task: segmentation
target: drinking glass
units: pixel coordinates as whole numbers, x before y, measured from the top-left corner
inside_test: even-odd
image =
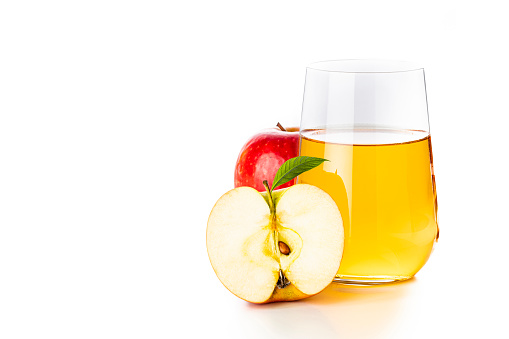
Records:
[[[347,283],[370,284],[405,280],[414,276],[428,260],[438,236],[436,190],[435,186],[424,74],[424,69],[406,62],[367,60],[339,60],[314,63],[307,67],[300,131],[301,137],[300,155],[320,157],[330,160],[298,177],[298,182],[317,186],[327,192],[335,201],[342,215],[345,239],[343,257],[335,281]]]

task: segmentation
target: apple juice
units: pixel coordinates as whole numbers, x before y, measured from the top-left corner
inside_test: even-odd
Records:
[[[412,277],[426,262],[438,237],[436,193],[433,170],[430,135],[425,131],[376,129],[327,129],[302,131],[300,155],[320,157],[330,160],[298,177],[298,182],[315,185],[330,194],[336,203],[342,215],[344,230],[344,251],[342,261],[336,277],[342,280],[368,282],[404,280]]]

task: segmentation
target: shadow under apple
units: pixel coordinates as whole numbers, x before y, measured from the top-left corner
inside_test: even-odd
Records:
[[[389,337],[402,312],[402,306],[405,296],[418,281],[414,278],[406,281],[381,285],[365,286],[346,285],[335,283],[330,284],[325,290],[315,296],[294,302],[266,304],[264,305],[246,304],[246,312],[251,316],[240,319],[245,326],[258,328],[255,332],[259,334],[261,330],[266,332],[267,337],[310,338],[372,338]]]

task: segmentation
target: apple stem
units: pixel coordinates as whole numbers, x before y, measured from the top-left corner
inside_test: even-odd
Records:
[[[278,121],[277,126],[278,127],[282,130],[281,131],[287,132],[285,131],[287,131]]]
[[[273,200],[271,193],[270,186],[269,188],[268,181],[266,180],[263,181],[263,186],[264,186],[266,190],[268,195],[269,205],[270,211],[272,216],[275,216],[275,208]]]

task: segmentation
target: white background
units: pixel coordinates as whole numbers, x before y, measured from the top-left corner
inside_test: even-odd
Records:
[[[500,2],[446,1],[91,1],[1,1],[0,6],[0,338],[359,338],[507,337],[509,204],[507,117],[509,113],[508,18]],[[314,61],[347,58],[376,58],[417,61],[425,67],[439,204],[440,240],[428,264],[409,282],[381,287],[360,288],[331,285],[323,293],[304,301],[260,306],[248,304],[229,293],[218,281],[208,261],[205,243],[206,221],[214,202],[233,185],[233,168],[240,148],[252,133],[280,122],[286,126],[299,124],[306,65]]]

